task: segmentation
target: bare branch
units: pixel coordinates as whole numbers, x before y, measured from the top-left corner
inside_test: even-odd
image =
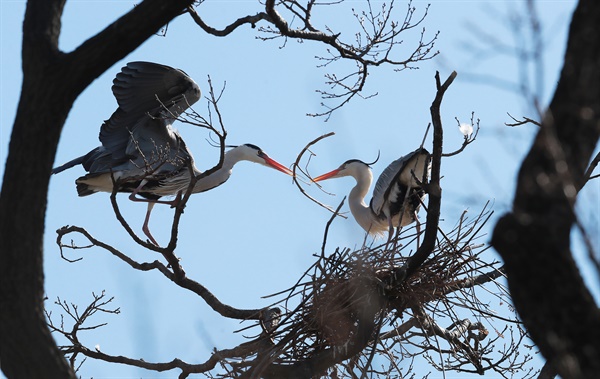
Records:
[[[530,118],[524,116],[520,121],[509,113],[507,113],[510,118],[515,122],[511,123],[505,123],[505,125],[512,127],[521,126],[526,124],[529,123],[533,124],[539,127],[541,127],[541,123],[537,121]]]
[[[430,182],[426,187],[429,198],[427,214],[427,225],[422,245],[418,249],[414,255],[406,262],[406,275],[409,276],[424,262],[433,250],[437,233],[441,204],[440,169],[443,150],[443,131],[440,113],[440,106],[445,92],[452,83],[458,74],[454,70],[442,85],[438,71],[436,74],[436,83],[437,91],[436,96],[431,106],[431,114],[434,131],[432,161],[432,166]]]
[[[75,226],[67,226],[57,230],[59,236],[58,241],[60,248],[71,248],[71,245],[64,245],[61,241],[64,236],[71,233],[79,233],[89,240],[92,245],[103,248],[135,269],[142,271],[158,270],[166,277],[181,287],[187,289],[203,298],[207,304],[224,317],[243,320],[259,320],[261,316],[261,309],[253,309],[247,310],[237,309],[222,303],[206,288],[197,282],[186,277],[184,273],[180,276],[176,275],[163,264],[157,261],[142,263],[137,262],[113,247],[94,238],[85,229]]]
[[[599,175],[592,176],[592,174],[595,169],[600,161],[600,152],[594,156],[594,157],[590,163],[584,175],[583,182],[583,186],[581,186],[579,190],[585,186],[585,182],[586,183],[593,178],[599,177],[597,176]]]
[[[472,220],[462,213],[457,226],[438,242],[430,258],[407,279],[402,270],[410,255],[412,242],[395,245],[394,249],[363,247],[355,251],[344,249],[327,256],[324,247],[314,263],[291,289],[278,293],[284,298],[266,309],[238,312],[251,312],[246,319],[259,320],[252,327],[260,327],[262,331],[255,339],[231,349],[216,351],[205,363],[194,364],[175,359],[169,362],[157,363],[115,355],[73,344],[65,350],[83,356],[160,371],[179,369],[181,378],[194,373],[213,371],[219,364],[227,377],[305,377],[333,371],[350,378],[355,369],[363,375],[378,371],[381,358],[389,362],[389,376],[396,376],[402,370],[395,363],[398,353],[408,360],[416,359],[403,346],[412,345],[453,358],[447,369],[463,372],[498,370],[504,366],[518,371],[526,360],[515,362],[513,343],[494,361],[489,356],[497,339],[485,339],[484,327],[455,314],[457,308],[463,309],[489,320],[505,320],[474,296],[474,289],[489,285],[502,288],[494,279],[501,274],[495,263],[488,263],[478,258],[486,249],[483,244],[474,244],[490,214],[485,209]],[[132,266],[144,270],[159,269],[165,276],[205,298],[194,286],[201,286],[187,278],[179,279],[160,262],[138,263],[126,257],[115,249],[92,238],[85,230],[75,227],[64,227],[59,234],[80,233],[93,245],[105,248]],[[421,307],[424,316],[411,315],[408,321],[398,323],[409,305]],[[448,341],[456,350],[450,350],[427,343],[433,335]],[[442,328],[437,318],[450,320],[448,328]],[[412,228],[406,228],[400,238],[413,234]],[[424,329],[422,320],[435,323]],[[476,370],[465,367],[482,362]],[[371,363],[376,355],[379,360],[376,368]],[[443,311],[435,304],[447,304]],[[210,300],[205,299],[212,307],[217,308]],[[71,305],[70,312],[78,315]],[[291,310],[290,303],[298,304]],[[422,332],[433,329],[433,334]],[[72,244],[60,248],[72,248]]]
[[[222,37],[227,36],[239,27],[246,24],[250,24],[252,28],[255,28],[257,23],[263,20],[269,21],[269,17],[265,12],[260,12],[254,15],[249,15],[238,19],[224,28],[222,29],[216,29],[212,27],[205,23],[192,6],[187,8],[187,13],[189,13],[193,20],[206,32],[210,34],[215,36]]]
[[[416,16],[416,9],[409,0],[403,19],[397,20],[394,0],[389,3],[383,3],[377,10],[370,1],[366,2],[363,11],[352,9],[352,14],[356,20],[357,30],[348,41],[344,39],[342,33],[332,31],[327,25],[317,26],[313,23],[313,14],[318,6],[337,6],[341,1],[319,3],[313,0],[307,0],[305,5],[296,0],[281,1],[265,0],[264,10],[237,19],[222,29],[211,27],[201,18],[193,7],[188,7],[188,12],[201,29],[210,34],[217,36],[226,36],[242,25],[249,24],[252,28],[264,21],[265,26],[260,26],[258,30],[264,34],[258,39],[269,40],[280,38],[284,39],[284,46],[289,38],[305,41],[315,41],[328,45],[327,54],[316,58],[321,62],[320,66],[324,67],[342,60],[350,60],[356,63],[355,69],[341,76],[331,73],[325,74],[327,90],[317,90],[323,100],[334,100],[334,105],[323,103],[324,111],[308,114],[313,117],[322,116],[328,120],[332,113],[346,104],[355,97],[369,98],[375,95],[361,96],[369,71],[369,67],[385,65],[396,67],[395,71],[414,68],[419,62],[431,59],[439,53],[433,50],[439,32],[426,39],[424,27],[420,33],[417,43],[401,58],[396,57],[396,52],[405,43],[401,36],[422,25],[428,13],[428,5],[420,16]],[[203,2],[198,2],[196,6],[201,6]]]
[[[308,143],[301,151],[298,155],[292,169],[294,175],[293,177],[293,181],[296,185],[302,194],[320,206],[335,214],[347,219],[347,217],[334,211],[332,207],[326,205],[320,202],[308,194],[304,189],[298,180],[297,171],[300,171],[304,175],[312,182],[312,177],[308,174],[308,170],[303,170],[300,166],[300,162],[303,156],[307,151],[311,153],[311,157],[315,155],[310,151],[310,147],[314,145],[318,142],[323,139],[334,135],[334,132],[330,132],[315,139]],[[320,186],[317,187],[321,188]],[[310,162],[310,156],[309,159]]]
[[[441,155],[444,157],[448,157],[456,155],[462,152],[467,146],[475,141],[480,129],[480,121],[478,118],[475,122],[474,117],[474,111],[471,116],[470,127],[475,129],[475,132],[471,134],[465,134],[464,137],[463,143],[459,149],[450,153],[445,153]],[[460,121],[456,118],[459,128],[461,127]]]

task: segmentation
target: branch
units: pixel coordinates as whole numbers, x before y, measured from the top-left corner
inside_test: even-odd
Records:
[[[210,26],[203,21],[192,6],[187,7],[187,13],[189,13],[192,18],[203,30],[209,34],[216,36],[221,37],[227,36],[239,27],[245,24],[250,24],[252,28],[255,28],[257,23],[262,20],[270,21],[270,17],[264,12],[260,12],[254,15],[250,15],[243,17],[239,18],[235,21],[227,26],[223,29],[217,29]]]
[[[594,170],[597,166],[600,161],[600,152],[594,156],[594,157],[590,163],[586,171],[585,172],[583,180],[583,185],[577,190],[581,190],[589,180],[593,178],[598,177],[598,175],[592,177],[592,174]]]
[[[471,116],[471,120],[470,127],[475,126],[475,132],[471,134],[464,134],[464,138],[463,143],[459,149],[450,153],[445,153],[441,155],[444,157],[448,157],[452,156],[457,155],[463,151],[464,151],[466,147],[475,141],[480,129],[480,120],[474,121],[474,111]],[[460,130],[461,126],[460,121],[456,118]]]
[[[133,7],[130,11],[109,25],[99,33],[86,41],[73,51],[65,56],[65,61],[70,63],[62,66],[64,75],[68,78],[68,83],[72,83],[80,91],[86,88],[92,81],[103,73],[116,62],[125,57],[177,16],[181,15],[186,8],[193,3],[193,0],[175,0],[166,2],[161,0],[145,0]]]
[[[480,275],[463,280],[454,282],[452,285],[447,286],[443,292],[447,294],[459,290],[476,287],[495,280],[495,279],[506,276],[503,266],[501,268],[493,270],[489,272],[481,274]]]
[[[86,356],[108,362],[124,364],[132,366],[160,372],[176,369],[181,369],[180,378],[184,378],[193,373],[204,373],[214,369],[219,362],[228,358],[242,358],[257,353],[263,344],[261,339],[242,344],[232,349],[215,350],[208,360],[200,364],[191,364],[176,358],[169,362],[150,362],[140,359],[133,359],[128,357],[111,355],[102,352],[98,350],[95,351],[83,346],[78,347],[77,351]]]
[[[61,242],[63,237],[71,233],[78,233],[84,236],[93,246],[97,246],[106,250],[136,270],[145,271],[157,270],[170,280],[179,286],[197,294],[215,311],[224,317],[242,320],[262,320],[263,309],[252,309],[246,310],[234,308],[221,302],[206,288],[197,282],[185,276],[178,276],[171,271],[163,264],[157,261],[142,263],[135,261],[113,247],[96,239],[92,236],[85,229],[75,226],[66,226],[57,230],[58,237],[57,242],[62,253],[62,248],[72,248],[72,245],[66,245]]]
[[[521,121],[511,115],[510,113],[507,113],[510,118],[515,122],[511,123],[505,123],[505,125],[512,127],[521,126],[526,124],[529,123],[533,124],[539,127],[543,126],[540,122],[524,116]]]
[[[301,185],[296,174],[298,170],[312,181],[312,177],[308,174],[308,170],[303,170],[300,166],[300,162],[304,154],[309,151],[310,147],[314,145],[318,142],[323,139],[334,135],[334,132],[330,132],[314,139],[305,146],[298,155],[296,160],[293,165],[292,172],[293,170],[293,181],[296,185],[302,194],[320,206],[326,209],[331,212],[344,218],[348,218],[341,214],[337,213],[333,208],[322,203],[317,200],[308,194]],[[311,151],[311,157],[314,155]],[[320,188],[322,187],[317,184]],[[310,163],[310,156],[309,161]]]
[[[428,6],[419,18],[415,16],[415,8],[409,0],[404,20],[395,20],[392,16],[395,5],[393,0],[388,4],[383,4],[380,10],[373,9],[371,2],[366,2],[367,10],[360,12],[352,11],[359,29],[352,36],[352,42],[345,42],[340,38],[342,34],[334,32],[325,25],[321,30],[312,23],[316,6],[334,6],[338,3],[318,3],[312,0],[308,1],[306,7],[296,0],[279,2],[272,0],[265,0],[264,11],[238,18],[223,29],[219,29],[209,26],[191,6],[187,11],[200,28],[211,35],[226,36],[242,25],[249,24],[254,28],[260,21],[265,21],[268,26],[259,28],[259,32],[266,33],[270,36],[257,38],[264,40],[279,38],[321,42],[330,48],[325,56],[317,57],[322,63],[321,68],[342,59],[356,61],[356,68],[346,75],[339,77],[334,74],[326,73],[328,90],[317,90],[323,99],[335,99],[340,101],[332,106],[321,104],[327,110],[309,116],[325,116],[327,120],[335,110],[339,109],[356,96],[369,98],[360,94],[364,87],[370,66],[390,65],[397,67],[396,71],[411,68],[418,62],[431,59],[439,53],[433,50],[438,33],[430,39],[425,39],[425,28],[421,32],[418,42],[414,48],[407,53],[407,58],[397,59],[392,54],[404,41],[400,38],[401,34],[412,30],[421,25],[428,13]],[[298,27],[293,26],[294,22],[300,23]]]
[[[428,315],[420,307],[412,307],[413,313],[420,323],[422,328],[426,333],[430,333],[444,339],[464,353],[468,356],[470,361],[476,368],[478,374],[483,375],[484,371],[481,362],[481,358],[476,350],[467,343],[461,341],[461,337],[467,339],[471,334],[471,330],[478,330],[479,334],[474,337],[477,342],[487,338],[488,332],[480,322],[473,323],[466,319],[462,320],[458,323],[454,323],[447,329],[440,326]]]
[[[442,191],[439,183],[440,181],[441,159],[443,151],[443,131],[442,122],[440,114],[440,108],[443,97],[446,91],[458,74],[454,70],[442,85],[440,81],[439,72],[436,73],[436,82],[437,90],[435,98],[430,108],[434,130],[433,137],[432,169],[430,183],[425,187],[429,196],[425,235],[424,234],[423,242],[414,255],[410,257],[406,263],[405,268],[407,277],[413,274],[418,267],[424,262],[434,249],[436,240],[440,213],[441,205],[441,197]]]

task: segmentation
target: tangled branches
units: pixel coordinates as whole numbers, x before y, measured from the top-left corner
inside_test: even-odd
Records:
[[[418,16],[415,8],[409,0],[403,17],[397,17],[394,0],[382,4],[378,10],[370,1],[365,2],[365,7],[361,10],[352,7],[349,11],[354,19],[355,30],[345,31],[333,31],[326,23],[318,24],[317,20],[326,19],[329,11],[339,17],[341,2],[330,2],[320,3],[314,0],[301,1],[293,0],[278,1],[268,0],[264,2],[264,9],[255,14],[240,17],[221,30],[209,26],[193,7],[189,7],[187,11],[197,25],[207,33],[217,36],[226,36],[242,25],[249,24],[254,28],[262,21],[266,25],[258,27],[260,40],[284,39],[284,46],[289,38],[301,41],[318,41],[327,45],[327,53],[316,58],[321,62],[319,67],[326,67],[343,60],[353,62],[353,68],[343,75],[329,73],[325,74],[327,90],[317,90],[323,100],[335,102],[331,105],[323,102],[324,111],[312,114],[309,116],[324,116],[327,120],[334,111],[345,105],[355,96],[368,97],[361,94],[367,78],[369,67],[391,65],[398,71],[415,68],[417,63],[431,59],[439,53],[433,49],[439,32],[430,37],[426,37],[424,27],[420,31],[417,43],[413,46],[405,49],[400,59],[398,51],[404,43],[403,35],[421,26],[428,13],[428,7]],[[199,1],[195,6],[199,9],[204,1]],[[319,13],[316,8],[321,8]]]
[[[373,374],[396,377],[407,367],[402,362],[425,358],[437,369],[479,373],[494,371],[505,377],[510,377],[510,373],[522,370],[531,357],[525,356],[515,360],[515,352],[525,335],[514,315],[506,317],[496,313],[491,305],[479,298],[481,289],[507,305],[508,299],[507,290],[496,280],[503,275],[499,262],[487,263],[482,256],[488,248],[476,241],[482,237],[478,233],[492,213],[485,209],[471,221],[464,213],[456,228],[446,235],[437,246],[431,258],[410,276],[405,278],[403,268],[416,238],[415,228],[403,231],[397,248],[367,247],[354,251],[337,249],[330,256],[318,256],[317,261],[305,275],[276,305],[285,309],[278,330],[269,336],[275,341],[266,358],[257,357],[240,365],[231,365],[231,371],[241,375],[244,370],[257,370],[266,377],[293,376],[294,372],[313,369],[313,374],[335,377],[356,377]],[[510,324],[500,331],[494,326],[494,320]],[[491,325],[496,333],[492,338],[487,328]],[[377,357],[377,367],[373,366],[373,356]]]
[[[69,345],[59,346],[59,348],[68,360],[76,373],[81,366],[85,361],[85,357],[81,362],[77,363],[78,355],[85,349],[79,339],[78,332],[83,331],[97,329],[106,325],[105,323],[89,325],[88,319],[98,312],[110,314],[120,314],[120,308],[111,309],[107,307],[114,299],[113,297],[106,299],[105,291],[102,291],[100,295],[93,293],[93,301],[81,312],[76,304],[69,303],[59,298],[53,303],[59,306],[63,312],[60,316],[60,322],[56,323],[53,319],[52,312],[45,309],[45,313],[50,330],[63,336],[69,343]],[[65,323],[65,315],[72,320],[73,326],[69,329]],[[95,350],[99,351],[99,346],[96,346]]]
[[[434,131],[434,153],[431,180],[428,184],[429,199],[425,229],[415,226],[402,229],[391,242],[380,246],[364,245],[358,249],[338,248],[328,254],[325,247],[329,225],[338,215],[341,203],[327,226],[321,253],[315,256],[317,260],[292,287],[269,296],[276,299],[271,306],[261,309],[239,309],[222,303],[205,287],[187,276],[174,254],[175,245],[152,249],[162,253],[167,262],[137,262],[117,249],[94,238],[84,229],[72,226],[59,229],[57,242],[61,250],[101,247],[138,271],[158,271],[179,286],[195,293],[223,317],[253,322],[243,330],[253,328],[258,331],[248,341],[229,349],[216,350],[202,363],[189,363],[176,359],[169,362],[151,362],[107,354],[82,346],[60,327],[52,329],[64,335],[71,344],[66,348],[74,354],[160,371],[179,369],[181,379],[193,373],[203,373],[211,377],[268,378],[305,378],[321,376],[359,378],[372,376],[389,377],[404,377],[412,373],[413,363],[424,359],[432,369],[481,374],[492,371],[503,377],[530,377],[534,374],[527,364],[532,356],[521,354],[525,333],[510,306],[508,292],[502,283],[503,267],[487,255],[487,246],[482,241],[482,229],[493,213],[486,207],[472,219],[464,212],[449,233],[439,225],[441,193],[439,184],[442,149],[442,127],[439,112],[442,96],[457,74],[453,73],[443,84],[436,74],[437,94],[431,108]],[[90,242],[84,246],[63,243],[61,239],[72,233],[79,233]]]
[[[216,351],[206,362],[193,364],[179,361],[156,363],[110,355],[81,345],[73,332],[50,323],[52,329],[66,337],[70,344],[62,348],[71,355],[74,366],[77,354],[113,362],[118,362],[158,371],[180,369],[182,378],[192,373],[204,373],[216,377],[305,377],[322,375],[351,378],[372,375],[387,377],[403,376],[410,372],[413,362],[425,359],[434,369],[482,374],[490,371],[507,378],[515,374],[529,378],[533,372],[525,366],[532,356],[519,354],[525,334],[511,309],[507,291],[499,279],[504,275],[500,263],[486,257],[487,246],[481,242],[481,229],[490,218],[491,211],[485,208],[471,220],[464,212],[454,229],[447,233],[442,233],[430,258],[410,275],[406,277],[405,264],[416,247],[417,231],[413,228],[403,230],[392,245],[364,247],[354,251],[336,248],[330,255],[318,254],[316,261],[294,287],[271,296],[280,298],[271,307],[260,310],[238,310],[240,314],[221,312],[220,308],[235,309],[225,305],[215,309],[226,317],[258,320],[250,328],[259,328],[260,332],[248,341],[233,348]],[[187,277],[175,283],[196,292],[201,285]],[[169,271],[155,263],[139,264],[138,269],[146,271],[155,268],[164,273]],[[99,309],[108,303],[100,302],[97,298],[87,309]],[[83,323],[87,317],[76,318],[79,330],[85,330]],[[87,234],[92,246],[106,247]],[[86,233],[70,228],[60,232],[65,235],[74,232]],[[74,313],[61,302],[62,308],[69,314]],[[211,297],[201,296],[211,305]]]

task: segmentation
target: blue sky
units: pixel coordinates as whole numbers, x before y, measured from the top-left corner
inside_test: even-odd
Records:
[[[442,115],[445,128],[445,151],[457,149],[463,141],[454,117],[468,123],[472,111],[482,121],[478,140],[455,158],[445,159],[442,166],[444,198],[442,216],[448,226],[452,226],[465,208],[477,213],[491,199],[497,218],[510,206],[518,164],[531,143],[534,127],[507,128],[508,114],[535,117],[515,93],[467,79],[467,73],[489,74],[509,81],[518,81],[516,61],[500,53],[487,55],[465,47],[478,31],[473,25],[508,43],[515,43],[502,20],[524,2],[437,1],[432,1],[424,26],[429,37],[441,31],[435,48],[441,52],[437,58],[419,65],[419,69],[394,72],[392,67],[372,68],[364,94],[379,93],[369,100],[355,99],[327,120],[305,116],[322,110],[316,89],[325,89],[324,74],[330,70],[349,68],[346,62],[322,69],[314,56],[327,54],[324,46],[315,42],[275,41],[259,41],[256,28],[243,27],[224,39],[204,34],[186,15],[170,23],[166,37],[155,36],[92,83],[76,101],[67,120],[58,149],[55,166],[97,147],[99,126],[117,107],[110,88],[115,75],[126,62],[137,60],[153,61],[183,69],[198,83],[206,96],[208,74],[217,88],[227,82],[220,106],[230,144],[254,143],[284,165],[291,165],[302,148],[311,140],[332,130],[337,134],[316,145],[309,172],[316,175],[332,169],[351,157],[372,162],[380,151],[381,157],[373,169],[376,178],[390,162],[419,146],[430,118],[429,109],[435,93],[435,70],[445,79],[453,69],[459,74],[443,100]],[[158,273],[135,271],[100,249],[87,250],[70,256],[85,258],[74,265],[61,260],[54,231],[64,225],[84,226],[93,236],[116,247],[140,261],[151,261],[159,257],[136,246],[114,218],[107,193],[78,199],[73,181],[85,172],[78,166],[51,179],[46,222],[45,253],[46,292],[51,301],[58,297],[85,306],[91,299],[91,293],[105,290],[122,312],[117,316],[100,315],[96,320],[110,325],[82,336],[88,346],[99,345],[104,352],[165,362],[177,357],[190,362],[205,362],[213,348],[231,348],[243,340],[241,335],[231,333],[245,325],[220,317],[194,295],[173,285]],[[260,298],[291,286],[313,262],[312,254],[320,250],[324,228],[331,214],[305,198],[285,175],[245,161],[234,168],[231,180],[215,190],[191,196],[181,222],[177,253],[188,276],[206,286],[223,302],[239,308],[257,308],[269,305],[272,300]],[[21,75],[20,62],[21,24],[26,2],[1,0],[0,93],[0,160],[4,163],[19,94]],[[67,1],[59,46],[68,52],[135,5],[133,1]],[[543,105],[549,101],[562,63],[567,27],[575,1],[538,1],[546,39]],[[198,9],[209,24],[220,28],[240,16],[258,11],[253,0],[207,2]],[[176,124],[202,171],[217,163],[218,151],[207,144],[207,132],[182,124]],[[132,368],[88,360],[79,373],[85,378],[173,377],[173,373],[150,373]],[[327,246],[359,247],[365,234],[351,218],[334,221]],[[349,2],[335,12],[324,7],[322,16],[315,16],[315,23],[326,22],[352,36],[351,7],[360,7],[363,2]],[[351,178],[323,182],[324,189],[338,196],[332,197],[311,187],[308,193],[335,207],[354,185]],[[149,226],[158,242],[168,240],[173,210],[157,204]],[[120,197],[121,210],[136,232],[140,232],[146,206]],[[583,195],[587,206],[598,209],[597,182]],[[407,51],[417,40],[420,29],[404,36]],[[206,101],[201,101],[193,108],[206,116]],[[398,17],[402,19],[405,2],[396,3]],[[592,235],[597,236],[597,221],[590,220]],[[428,2],[414,1],[419,14]]]

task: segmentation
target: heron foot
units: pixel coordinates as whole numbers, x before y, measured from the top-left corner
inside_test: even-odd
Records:
[[[182,199],[182,191],[178,191],[175,198],[170,202],[171,208],[176,208],[180,203]],[[183,214],[183,209],[182,212]]]

